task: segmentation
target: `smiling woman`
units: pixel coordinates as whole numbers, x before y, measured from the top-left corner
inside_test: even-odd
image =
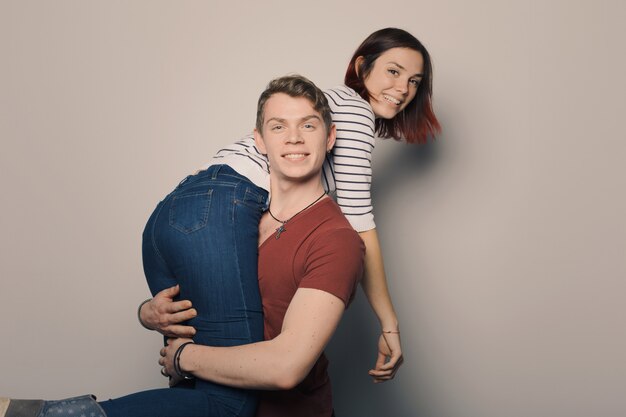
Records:
[[[376,135],[422,144],[440,130],[431,105],[432,69],[428,52],[416,38],[402,29],[388,28],[373,33],[358,47],[346,71],[345,85],[322,91],[301,76],[283,77],[285,90],[273,91],[274,80],[258,101],[256,133],[220,151],[201,171],[184,179],[154,210],[143,233],[143,258],[145,275],[154,298],[140,305],[139,317],[144,327],[174,338],[161,352],[162,372],[176,389],[149,391],[99,403],[98,415],[127,417],[254,416],[259,394],[252,389],[291,389],[284,395],[261,394],[259,415],[278,416],[309,415],[329,417],[333,414],[324,356],[319,354],[334,329],[326,326],[321,333],[316,325],[335,324],[350,300],[363,268],[361,244],[366,246],[362,287],[381,325],[375,367],[368,372],[376,383],[393,379],[403,360],[398,319],[389,295],[371,202],[372,158]],[[276,317],[276,305],[259,295],[257,264],[260,222],[263,237],[276,236],[268,241],[292,242],[294,249],[299,247],[291,228],[281,240],[287,220],[325,206],[334,226],[340,223],[341,239],[314,239],[312,262],[322,260],[322,265],[297,270],[314,276],[314,280],[283,280],[280,285],[296,282],[298,296],[289,295],[311,307],[321,300],[326,307],[314,311],[318,317],[332,318],[315,320],[307,309],[295,309],[297,317],[305,318],[290,330],[282,337],[282,319],[269,324],[266,317]],[[210,359],[193,362],[194,354],[209,346],[238,360],[225,360],[206,369]],[[306,362],[294,360],[297,351],[279,340],[312,340],[306,329],[313,331],[316,349],[305,349]],[[254,345],[282,347],[276,366],[258,359],[276,351],[242,357],[233,352],[256,352]],[[55,417],[69,417],[73,412],[54,406]],[[273,196],[271,216],[264,215],[270,188]],[[326,192],[335,194],[337,206],[324,196]],[[39,417],[46,417],[52,403],[47,403]],[[319,222],[306,223],[311,230],[319,230]],[[292,402],[275,401],[279,398],[291,398]],[[259,265],[268,265],[261,256]],[[93,403],[89,396],[80,400]],[[312,281],[323,287],[310,287]],[[344,272],[346,280],[336,278]],[[188,344],[191,335],[196,345]]]
[[[370,188],[372,180],[371,164],[376,134],[382,138],[391,137],[411,143],[423,143],[441,130],[431,106],[432,82],[432,67],[429,54],[422,44],[408,32],[392,27],[372,33],[357,49],[350,62],[345,77],[345,85],[324,91],[330,111],[321,111],[320,97],[305,96],[314,108],[323,115],[325,130],[306,111],[291,115],[283,111],[279,115],[269,114],[274,105],[289,97],[274,97],[275,102],[264,103],[269,98],[262,95],[259,101],[255,138],[251,135],[220,151],[207,166],[209,170],[226,165],[258,187],[259,191],[270,190],[269,171],[278,172],[277,178],[302,180],[310,166],[324,158],[322,183],[326,191],[335,193],[339,207],[352,226],[360,235],[366,246],[365,271],[362,283],[366,295],[380,322],[381,332],[378,342],[378,355],[375,368],[369,371],[375,382],[383,382],[392,379],[403,361],[398,320],[389,295],[371,202]],[[272,200],[272,219],[266,220],[261,229],[262,236],[274,233],[276,240],[285,232],[285,221],[318,201],[314,192],[308,196],[280,207],[277,199]],[[149,302],[141,312],[143,321],[156,330],[166,332],[159,323],[167,323],[167,313],[154,312]],[[307,138],[322,137],[321,130],[330,134],[327,142],[321,141],[313,148]],[[272,403],[271,396],[261,394],[261,410],[267,410],[266,405]],[[313,395],[304,381],[297,389],[302,394]],[[335,146],[329,154],[323,153],[332,146],[332,136],[336,132]],[[323,114],[331,114],[334,127],[329,129],[329,122]],[[264,313],[271,311],[271,302],[264,303]],[[258,239],[257,230],[243,232]],[[188,292],[181,297],[193,300],[194,293]],[[318,416],[330,416],[332,409],[327,409]],[[266,325],[266,340],[275,337],[276,333],[268,334]],[[281,415],[301,415],[290,410]],[[154,303],[159,304],[163,299],[157,294]],[[241,386],[249,386],[250,381],[240,381]],[[302,99],[303,109],[311,106]],[[151,285],[154,294],[160,286]],[[183,355],[181,363],[185,372],[185,359]],[[264,120],[264,111],[268,111],[268,119]]]
[[[398,140],[402,139],[409,143],[424,143],[440,131],[440,125],[434,114],[431,101],[433,72],[430,55],[422,43],[408,32],[394,28],[386,28],[372,33],[356,50],[348,66],[345,76],[345,84],[355,90],[360,96],[369,101],[372,93],[365,84],[376,63],[384,63],[384,58],[379,62],[382,55],[395,49],[410,50],[417,53],[421,56],[412,65],[419,66],[421,60],[421,76],[417,77],[418,73],[409,74],[421,79],[414,99],[409,102],[398,117],[386,118],[382,115],[376,121],[376,131],[380,137],[386,138],[391,137]],[[397,69],[392,67],[388,70],[394,71]]]
[[[393,48],[380,55],[365,78],[364,84],[369,96],[369,102],[377,118],[392,119],[412,102],[416,94],[423,75],[423,59],[421,53],[408,48]],[[364,58],[360,56],[357,60],[357,68],[363,65]]]

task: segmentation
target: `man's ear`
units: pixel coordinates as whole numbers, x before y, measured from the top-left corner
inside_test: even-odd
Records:
[[[328,153],[334,146],[336,139],[336,128],[335,124],[332,124],[329,130],[327,140],[327,145],[326,149]]]
[[[260,132],[255,128],[254,131],[254,136],[255,144],[259,150],[263,155],[267,155],[267,152],[264,141]]]
[[[355,70],[356,74],[359,79],[361,78],[360,70],[362,63],[363,65],[364,57],[362,56],[360,56],[356,58],[355,63]]]

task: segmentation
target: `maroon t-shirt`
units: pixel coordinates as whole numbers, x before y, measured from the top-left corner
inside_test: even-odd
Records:
[[[339,297],[347,307],[353,297],[357,285],[363,274],[364,243],[345,218],[334,201],[328,198],[290,219],[278,240],[275,234],[269,237],[259,248],[259,282],[264,312],[265,339],[270,340],[280,334],[286,310],[298,288],[311,288],[325,291]],[[263,391],[256,417],[330,417],[332,413],[332,396],[330,382],[327,371],[328,362],[323,352],[306,378],[296,388],[285,391]]]

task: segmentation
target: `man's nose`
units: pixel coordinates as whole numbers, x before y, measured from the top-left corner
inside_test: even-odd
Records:
[[[290,131],[288,135],[287,136],[287,143],[300,143],[303,141],[301,133],[298,128],[294,130]]]

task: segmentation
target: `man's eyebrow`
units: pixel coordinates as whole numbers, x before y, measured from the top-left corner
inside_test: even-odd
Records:
[[[406,71],[406,68],[405,68],[401,65],[394,61],[389,61],[388,63],[392,64],[400,68],[401,69]],[[412,76],[414,77],[423,78],[423,73],[417,73]]]
[[[316,119],[320,121],[321,121],[321,118],[317,115],[315,114],[311,114],[313,115],[309,115],[302,118],[301,121],[307,121],[312,119]]]
[[[272,117],[272,118],[267,119],[265,123],[267,124],[268,123],[272,121],[274,121],[280,123],[284,123],[285,121],[285,119],[280,118],[276,117]]]
[[[321,120],[320,116],[319,116],[315,114],[311,114],[313,115],[308,115],[301,118],[298,120],[301,122],[307,121],[313,119]],[[285,123],[286,121],[287,120],[279,117],[272,117],[267,120],[266,123],[269,123],[273,121],[276,122],[281,123]]]

